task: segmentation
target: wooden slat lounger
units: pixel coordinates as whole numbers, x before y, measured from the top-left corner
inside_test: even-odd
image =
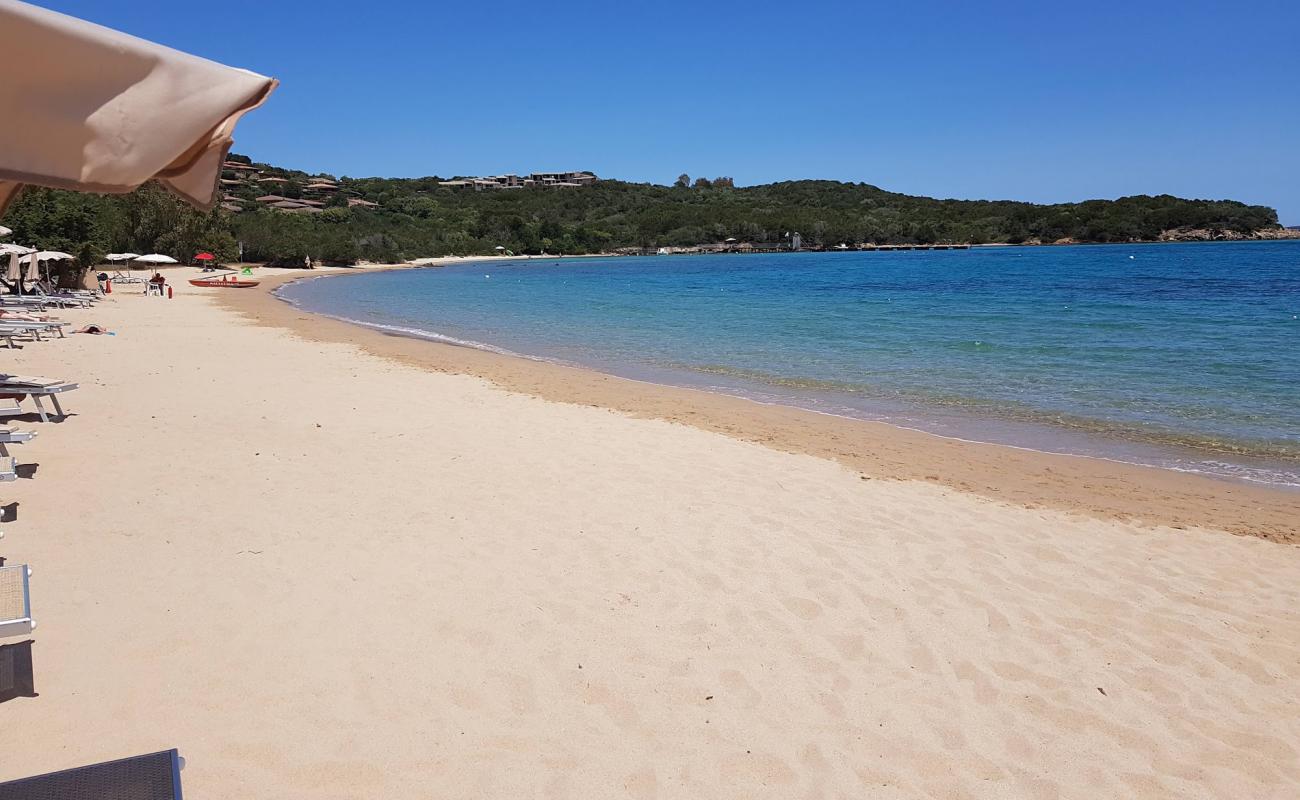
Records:
[[[184,764],[176,749],[91,765],[0,783],[0,800],[182,800],[180,772]]]
[[[32,618],[31,611],[29,584],[31,570],[26,564],[0,567],[0,638],[25,635],[30,634],[36,625]]]

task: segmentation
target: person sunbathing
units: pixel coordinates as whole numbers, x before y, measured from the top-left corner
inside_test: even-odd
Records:
[[[54,321],[49,315],[10,311],[8,310],[0,310],[0,320],[7,320],[27,322],[45,322]]]

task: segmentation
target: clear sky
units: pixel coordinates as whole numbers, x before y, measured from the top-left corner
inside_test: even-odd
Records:
[[[281,78],[282,85],[268,104],[239,124],[236,149],[268,163],[345,175],[418,176],[587,168],[609,177],[669,184],[680,173],[733,176],[740,185],[800,177],[864,181],[887,189],[941,197],[1018,199],[1045,202],[1164,192],[1190,197],[1229,198],[1278,207],[1283,224],[1300,225],[1300,1],[1129,0],[1125,2],[733,2],[658,0],[654,2],[429,2],[425,0],[228,0],[218,4],[179,0],[39,0],[45,6],[206,57]]]

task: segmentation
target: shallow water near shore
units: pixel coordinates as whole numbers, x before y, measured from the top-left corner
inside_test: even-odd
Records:
[[[1300,376],[1300,241],[1079,247],[979,248],[966,251],[855,252],[514,261],[300,281],[279,289],[280,297],[309,310],[401,334],[585,366],[627,377],[721,392],[828,413],[877,420],[950,436],[1140,463],[1280,486],[1300,487],[1300,406],[1294,391]]]

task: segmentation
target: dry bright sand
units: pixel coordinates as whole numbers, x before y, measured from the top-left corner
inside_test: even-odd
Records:
[[[780,450],[692,426],[506,391],[479,377],[424,370],[333,334],[316,339],[246,319],[186,285],[171,302],[118,293],[95,309],[63,314],[114,328],[116,336],[76,336],[0,354],[9,371],[80,379],[62,424],[20,423],[41,435],[12,451],[36,473],[3,491],[20,509],[0,545],[8,562],[34,565],[36,697],[0,705],[0,780],[174,746],[186,757],[185,790],[189,798],[916,798],[1296,798],[1300,786],[1300,547],[1256,537],[1127,521],[1087,504],[1074,514],[1051,502],[1032,508],[919,480],[871,480],[841,461]],[[1288,499],[1249,495],[1269,530],[1283,530]],[[845,447],[873,450],[870,427]]]

